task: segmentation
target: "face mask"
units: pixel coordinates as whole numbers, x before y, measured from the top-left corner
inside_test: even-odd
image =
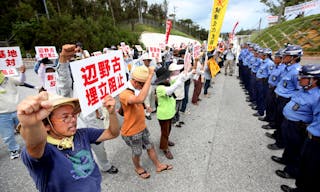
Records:
[[[81,52],[77,52],[76,55],[76,57],[82,57],[82,53]]]

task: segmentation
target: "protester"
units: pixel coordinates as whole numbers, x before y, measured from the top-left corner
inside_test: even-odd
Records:
[[[59,58],[59,64],[57,67],[57,94],[66,97],[73,97],[71,96],[77,97],[77,93],[73,89],[73,78],[71,73],[69,60],[74,57],[74,53],[78,53],[79,46],[67,44],[62,47],[62,51]],[[106,172],[110,174],[116,174],[119,170],[109,162],[107,158],[107,154],[103,143],[97,145],[93,144],[91,147],[95,154],[96,160],[102,172]],[[78,128],[100,128],[104,126],[100,115],[95,112],[93,112],[85,116],[81,112],[77,120],[77,124]],[[104,117],[104,119],[108,119],[108,116]],[[108,115],[106,112],[105,115]]]
[[[0,109],[0,134],[4,143],[6,144],[10,153],[10,159],[12,160],[17,158],[20,156],[19,151],[20,147],[15,138],[14,132],[15,128],[18,124],[17,111],[16,107],[19,101],[19,92],[17,86],[23,85],[26,79],[25,72],[25,66],[21,66],[19,69],[20,73],[19,80],[11,77],[5,77],[0,69],[0,104],[1,102]]]
[[[208,53],[208,60],[206,64],[205,62],[204,71],[204,77],[205,81],[204,86],[204,97],[209,97],[210,93],[209,94],[208,89],[210,86],[212,77],[210,69],[208,65],[208,62],[210,62],[210,60],[214,60],[214,55],[212,53]]]
[[[90,144],[96,144],[106,140],[113,139],[119,135],[119,125],[115,110],[115,100],[110,96],[105,97],[103,101],[103,106],[109,110],[110,126],[105,129],[97,129],[89,128],[77,129],[77,120],[80,109],[78,98],[67,98],[56,95],[50,95],[46,92],[42,92],[38,95],[29,97],[21,102],[17,108],[17,112],[21,127],[20,126],[21,135],[25,142],[26,146],[22,152],[22,159],[35,183],[38,190],[41,191],[101,191],[101,175],[97,165],[93,159]]]
[[[198,105],[198,101],[200,101],[199,95],[200,95],[203,84],[203,78],[204,68],[202,64],[199,59],[200,58],[195,58],[193,68],[195,72],[194,77],[193,75],[194,88],[191,102],[195,105]]]
[[[150,88],[152,78],[154,74],[154,67],[139,66],[134,69],[132,73],[132,77],[128,83],[128,88],[120,93],[119,98],[123,112],[124,119],[121,130],[121,134],[123,139],[126,143],[132,150],[132,159],[135,169],[135,171],[141,178],[146,179],[150,177],[150,173],[147,172],[140,164],[140,158],[142,154],[142,149],[146,149],[149,157],[152,161],[156,168],[156,172],[161,172],[165,170],[170,170],[174,167],[171,165],[163,164],[159,161],[153,144],[150,138],[150,134],[145,122],[145,119],[143,103],[147,95]]]

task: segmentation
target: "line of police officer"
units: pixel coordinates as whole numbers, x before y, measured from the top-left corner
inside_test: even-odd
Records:
[[[320,191],[320,186],[316,183],[320,181],[320,77],[320,64],[310,64],[302,66],[299,64],[303,52],[301,47],[296,45],[288,45],[283,49],[278,50],[274,55],[274,61],[271,57],[272,53],[271,49],[266,48],[262,49],[259,45],[247,42],[242,48],[239,58],[239,72],[240,82],[245,91],[248,96],[246,101],[250,102],[249,106],[258,111],[252,115],[259,117],[259,120],[269,122],[267,125],[263,125],[262,128],[267,129],[275,129],[274,133],[266,132],[266,136],[275,139],[275,143],[266,146],[272,150],[284,149],[282,157],[272,156],[271,159],[276,162],[285,165],[284,170],[276,170],[275,173],[282,178],[296,178],[296,189],[285,185],[281,185],[281,189],[286,192],[307,192]]]

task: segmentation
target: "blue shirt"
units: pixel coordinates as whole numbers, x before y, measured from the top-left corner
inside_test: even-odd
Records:
[[[274,66],[274,65],[273,61],[268,58],[264,60],[262,60],[262,63],[259,68],[257,72],[256,77],[261,79],[262,78],[267,78],[271,72],[270,70],[273,70]]]
[[[270,73],[269,78],[268,76],[268,81],[269,85],[276,87],[276,86],[279,82],[281,78],[281,76],[286,66],[285,64],[279,64],[277,67],[275,64],[275,66],[271,72]]]
[[[295,91],[296,91],[300,88],[298,80],[299,68],[300,70],[301,66],[299,63],[296,63],[285,67],[283,76],[279,83],[278,83],[276,88],[275,91],[276,94],[286,98],[291,98]]]
[[[288,119],[292,121],[302,121],[308,124],[312,123],[313,117],[313,112],[320,98],[320,90],[317,86],[315,88],[308,90],[301,89],[293,95],[291,99],[285,106],[283,110],[283,115]]]
[[[93,158],[90,144],[95,143],[102,133],[103,133],[104,129],[82,128],[84,129],[78,129],[74,137],[74,150],[70,149],[59,150],[56,145],[46,143],[43,156],[39,159],[32,159],[24,147],[21,155],[23,162],[27,168],[36,185],[37,189],[41,192],[71,191],[84,192],[90,191],[95,192],[101,191],[101,175],[98,167]]]
[[[252,52],[248,51],[248,54],[245,56],[243,64],[245,66],[249,66],[251,58],[252,57],[254,57]]]
[[[313,120],[311,124],[307,127],[308,132],[310,132],[313,136],[317,136],[320,137],[320,101],[318,101],[317,106],[316,106],[314,111],[313,114]]]
[[[252,61],[252,65],[251,70],[253,73],[257,73],[259,69],[261,64],[262,64],[262,59],[260,58],[254,57],[255,59],[253,63]]]
[[[246,48],[242,49],[239,55],[238,60],[241,61],[239,60],[244,61],[245,56],[248,54],[248,50],[249,49]]]

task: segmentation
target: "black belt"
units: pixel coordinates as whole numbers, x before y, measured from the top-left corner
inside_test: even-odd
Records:
[[[320,142],[320,137],[318,136],[313,136],[309,131],[307,135],[310,140],[314,140],[315,141]]]
[[[285,119],[295,124],[299,127],[304,130],[306,130],[306,129],[308,125],[308,124],[302,121],[294,121],[290,120],[285,117],[284,116]]]

